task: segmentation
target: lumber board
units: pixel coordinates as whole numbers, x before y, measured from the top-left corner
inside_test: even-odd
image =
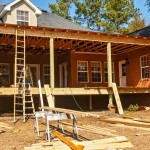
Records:
[[[106,136],[119,136],[117,135],[104,130],[98,130],[95,128],[96,129],[86,127],[86,126],[77,125],[78,129],[82,129],[88,131],[92,133],[99,134]],[[63,122],[61,122],[65,125],[73,126],[72,125],[71,123]]]
[[[68,146],[73,150],[83,150],[84,148],[84,146],[83,145],[79,145],[77,146],[67,138],[65,137],[57,131],[52,131],[51,133],[57,137]]]
[[[131,120],[132,119],[128,119],[116,118],[109,118],[107,119],[99,119],[102,121],[112,123],[119,123],[127,125],[139,127],[150,128],[150,124],[149,123],[145,123]]]
[[[68,114],[72,114],[84,117],[90,117],[99,118],[99,115],[90,113],[82,112],[68,109],[58,108],[59,107],[55,108],[57,107],[53,108],[55,107],[50,107],[44,106],[46,107],[39,107],[39,109],[50,110],[57,111],[55,112],[60,112]]]
[[[112,87],[114,95],[116,102],[119,114],[124,114],[121,102],[117,88],[116,83],[112,83]]]
[[[132,119],[132,120],[141,122],[150,123],[150,120],[146,119],[143,119],[131,117],[123,116],[123,118],[128,119]]]
[[[49,107],[54,107],[54,103],[51,92],[49,86],[50,85],[44,85],[44,87],[47,99]]]
[[[149,128],[139,127],[135,126],[131,126],[123,124],[110,124],[111,126],[123,128],[135,129],[147,131],[150,131],[150,129]]]

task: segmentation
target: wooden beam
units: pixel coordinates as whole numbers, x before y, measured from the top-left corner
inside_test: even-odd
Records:
[[[67,145],[73,150],[83,150],[84,146],[80,145],[77,146],[67,138],[65,137],[57,131],[52,131],[52,134],[59,138],[59,139]]]
[[[108,43],[107,46],[107,63],[108,77],[108,87],[112,87],[112,66],[111,53],[111,43]],[[109,105],[113,105],[113,97],[110,93],[109,98]]]
[[[50,36],[54,38],[61,38],[68,39],[94,41],[110,43],[120,43],[129,44],[150,46],[150,39],[145,37],[139,37],[122,35],[114,34],[103,33],[99,32],[89,31],[79,31],[75,30],[57,29],[47,28],[37,27],[23,26],[23,27],[16,25],[8,25],[0,24],[0,33],[3,34],[11,34],[15,35],[15,28],[24,28],[26,31],[26,35],[29,36],[41,37],[45,37],[49,38]]]
[[[55,84],[54,71],[54,39],[52,38],[50,38],[50,87],[53,88],[54,88]],[[53,95],[52,98],[51,96],[53,103],[54,101],[54,108],[55,106],[55,100]]]
[[[78,111],[67,109],[60,108],[48,107],[44,106],[46,107],[38,107],[41,109],[48,110],[52,110],[58,112],[69,114],[71,114],[83,117],[88,117],[99,118],[99,115],[91,113],[89,113]]]

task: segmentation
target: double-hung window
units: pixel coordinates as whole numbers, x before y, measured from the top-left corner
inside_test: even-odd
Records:
[[[88,81],[88,62],[86,61],[79,61],[77,62],[78,70],[78,82],[83,83],[89,82]]]
[[[93,83],[102,82],[101,71],[101,62],[96,61],[92,61],[91,63],[91,67],[92,81]]]
[[[108,75],[107,62],[105,62],[104,65],[104,82],[108,82]],[[116,81],[115,80],[114,69],[114,63],[112,61],[112,82]]]
[[[22,25],[29,25],[29,12],[27,11],[17,10],[17,24]]]
[[[4,63],[0,63],[0,86],[5,86],[3,87],[8,86],[9,86],[10,82],[10,68],[9,64]]]
[[[142,79],[149,78],[150,77],[149,68],[150,70],[149,66],[150,64],[149,59],[150,58],[146,55],[143,56],[142,55],[140,59],[141,63],[141,77]]]
[[[48,65],[44,65],[43,68],[43,72],[44,84],[50,84],[50,66]]]

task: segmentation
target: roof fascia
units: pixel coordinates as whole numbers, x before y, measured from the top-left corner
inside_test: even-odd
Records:
[[[21,1],[22,0],[16,0],[11,3],[5,6],[0,14],[0,18],[2,18],[6,13],[7,12],[11,10],[11,7]],[[42,11],[39,9],[32,3],[28,0],[24,0],[24,2],[28,4],[35,12],[36,15],[38,15],[42,14]]]

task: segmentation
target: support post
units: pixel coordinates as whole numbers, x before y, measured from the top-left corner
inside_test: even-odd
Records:
[[[50,38],[50,88],[54,88],[55,83],[54,72],[54,39],[52,38]],[[54,103],[53,102],[54,106],[52,106],[50,107],[55,107],[55,98],[52,94],[51,97],[51,98]]]
[[[112,66],[111,53],[111,43],[108,43],[107,46],[107,63],[108,77],[108,87],[112,87]],[[109,95],[109,105],[113,105],[113,95],[111,95],[113,94]]]
[[[92,106],[92,95],[90,95],[89,98],[89,109],[92,110],[93,109]]]

